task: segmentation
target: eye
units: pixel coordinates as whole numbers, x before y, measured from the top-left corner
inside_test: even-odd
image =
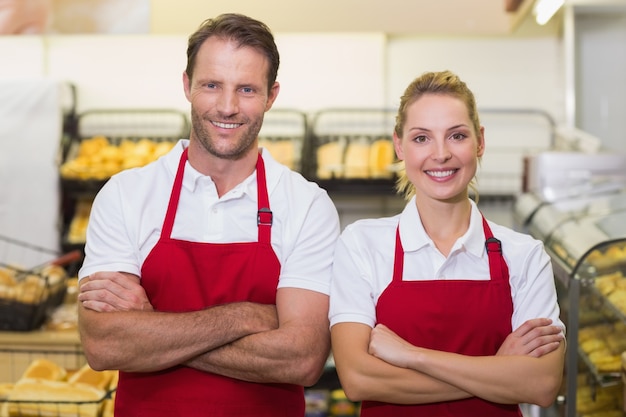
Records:
[[[254,93],[254,89],[250,87],[244,87],[240,90],[245,94],[250,94]]]
[[[451,135],[451,139],[455,140],[456,141],[460,141],[466,138],[468,136],[463,133],[458,132]]]
[[[214,83],[208,83],[204,86],[209,89],[213,89],[217,88],[217,85]]]
[[[419,135],[414,138],[413,141],[419,143],[423,143],[427,141],[427,137],[424,135]]]

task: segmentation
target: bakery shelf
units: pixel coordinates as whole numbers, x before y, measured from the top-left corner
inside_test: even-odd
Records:
[[[266,148],[271,153],[273,158],[295,171],[301,172],[302,168],[303,149],[308,133],[308,122],[306,114],[300,110],[285,108],[277,108],[269,110],[265,115],[262,128],[258,135],[259,141],[259,146]]]
[[[395,110],[389,109],[357,108],[333,108],[321,110],[312,115],[310,126],[310,134],[303,150],[303,159],[302,172],[304,176],[319,183],[325,188],[348,192],[363,185],[363,181],[378,181],[392,186],[396,175],[394,164],[396,160],[392,144],[392,136],[395,123]],[[373,194],[380,190],[374,186],[368,191]]]
[[[391,145],[397,109],[381,108],[330,108],[320,110],[312,115],[310,125],[310,134],[303,150],[303,174],[308,178],[321,184],[326,188],[348,193],[355,189],[359,192],[366,191],[356,179],[371,180],[385,179],[392,189],[398,174],[398,166],[393,148],[388,146],[378,147],[379,143]],[[526,156],[553,148],[555,141],[555,123],[551,115],[541,109],[523,108],[481,108],[479,112],[482,126],[485,126],[488,150],[482,160],[477,173],[477,188],[480,196],[516,196],[524,189],[524,164]],[[386,187],[381,189],[373,183],[369,193],[389,192]],[[392,157],[386,158],[390,149]]]

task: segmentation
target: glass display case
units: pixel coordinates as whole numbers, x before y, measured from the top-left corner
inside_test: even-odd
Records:
[[[626,349],[626,190],[603,195],[598,195],[538,203],[526,223],[527,231],[536,238],[542,240],[551,258],[563,321],[567,327],[566,335],[567,343],[564,392],[563,414],[568,417],[585,416],[602,411],[624,412],[623,391],[621,376],[621,355]],[[522,213],[529,213],[531,198],[521,199],[520,207],[516,210],[521,218]]]

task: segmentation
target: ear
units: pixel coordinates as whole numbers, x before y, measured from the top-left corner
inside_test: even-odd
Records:
[[[404,160],[404,156],[403,151],[401,144],[402,140],[401,138],[397,136],[396,132],[394,130],[393,137],[393,142],[396,155],[399,161],[400,160]]]
[[[184,92],[186,97],[189,102],[191,102],[191,81],[185,71],[183,71],[183,80]]]
[[[480,130],[478,138],[477,155],[478,157],[482,157],[485,151],[485,144],[484,127],[481,127]]]
[[[266,112],[270,110],[272,106],[278,95],[280,88],[280,84],[276,81],[272,87],[271,87],[269,91],[268,98],[265,109]]]

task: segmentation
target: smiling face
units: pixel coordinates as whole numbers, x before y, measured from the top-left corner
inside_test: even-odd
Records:
[[[405,123],[402,129],[402,138],[394,133],[394,143],[398,157],[405,162],[406,176],[414,186],[418,201],[426,199],[451,202],[467,199],[469,184],[476,174],[479,157],[484,153],[484,142],[483,129],[476,133],[464,101],[451,95],[428,93],[407,106]]]
[[[267,91],[268,59],[256,49],[247,46],[239,47],[235,42],[216,37],[210,37],[202,45],[198,52],[192,80],[184,72],[183,77],[186,98],[191,102],[192,131],[189,139],[197,142],[210,154],[218,158],[236,160],[243,158],[251,150],[256,151],[256,141],[263,122],[264,113],[270,109],[279,91],[279,86],[277,82]]]

